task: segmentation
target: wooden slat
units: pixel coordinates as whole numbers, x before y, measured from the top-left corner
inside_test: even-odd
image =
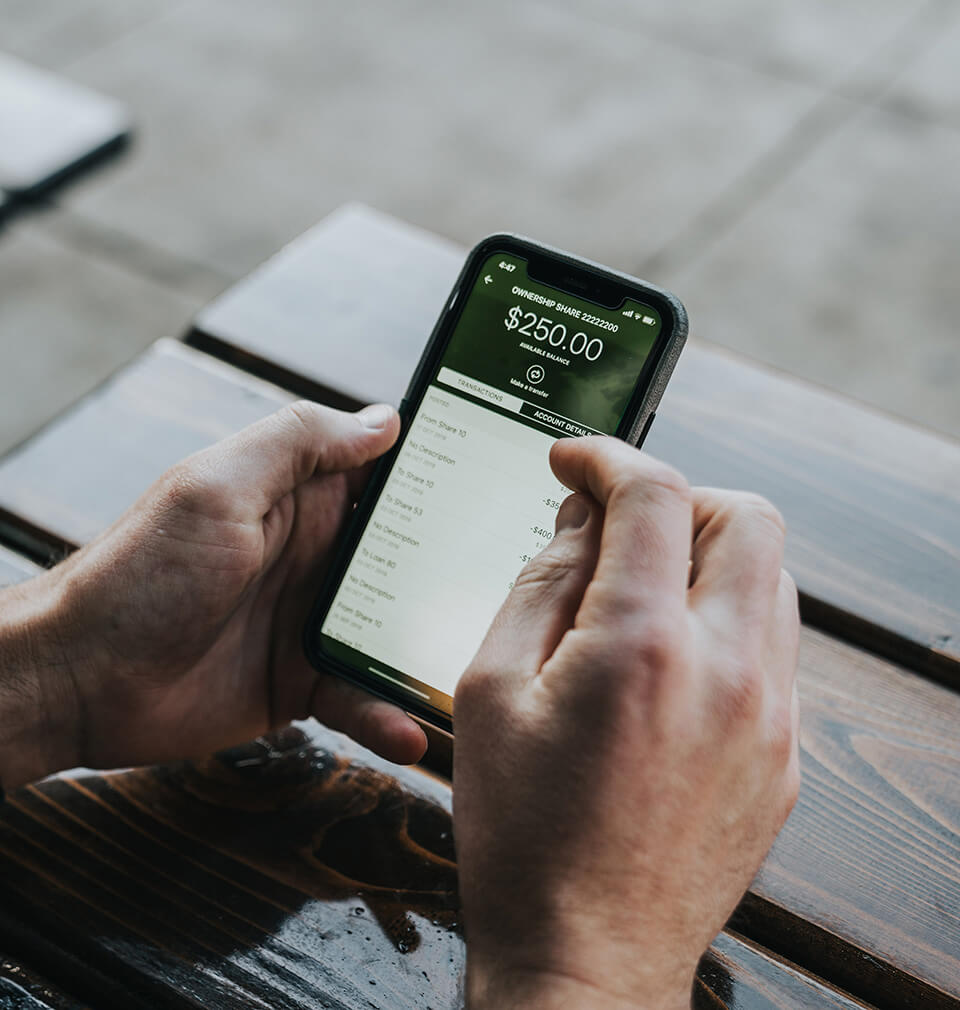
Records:
[[[298,392],[332,403],[355,406],[376,400],[398,404],[441,307],[462,267],[464,251],[458,246],[359,204],[344,206],[297,239],[198,314],[189,342]]]
[[[952,692],[805,628],[801,656],[803,786],[798,806],[734,919],[738,928],[774,950],[880,1007],[960,1007],[960,820],[956,784],[960,779],[960,700]],[[269,845],[254,817],[246,826],[242,810],[220,827],[197,805],[183,809],[179,789],[196,799],[212,787],[196,785],[190,765],[175,772],[160,770],[92,780],[102,803],[134,788],[145,811],[176,810],[178,823],[203,826],[224,843],[239,861],[250,863],[244,845]],[[414,865],[363,850],[361,835],[380,839],[385,829],[363,823],[343,831],[344,859],[371,860],[381,874],[375,882],[384,889],[445,894],[443,909],[453,909],[452,884],[418,883]],[[365,771],[344,768],[336,792],[321,803],[330,816],[342,819],[345,811],[372,809]],[[399,772],[405,789],[428,795],[446,810],[446,788],[409,772]],[[382,770],[384,766],[353,747],[318,735],[314,744]],[[230,777],[246,766],[255,779],[274,757],[255,748],[236,759]],[[271,857],[270,872],[296,881],[303,870],[280,852]],[[63,782],[22,793],[29,799],[58,788],[75,805],[79,783]],[[151,868],[159,865],[156,855],[131,836],[129,851]],[[116,824],[98,826],[105,847],[122,843]],[[298,806],[314,802],[291,788],[277,800]],[[228,891],[246,885],[229,866],[222,871]],[[132,879],[118,889],[124,902],[143,888]],[[294,778],[304,791],[319,788],[302,768]],[[225,767],[215,762],[201,773],[215,778]],[[334,758],[315,755],[310,760],[325,769]],[[418,807],[414,822],[438,817]],[[358,879],[343,863],[335,863],[340,875]],[[437,907],[419,910],[421,917],[437,917]],[[341,892],[324,892],[321,896],[337,903]],[[154,826],[142,828],[144,836],[158,837]],[[87,847],[83,834],[72,837],[75,845]],[[410,813],[395,815],[410,827]],[[303,838],[292,836],[289,844],[303,846]],[[64,862],[72,867],[76,860],[64,853]],[[381,912],[384,922],[396,912]]]
[[[274,1008],[461,1007],[465,950],[457,894],[448,786],[417,771],[388,766],[337,735],[305,724],[203,763],[52,780],[14,793],[0,817],[0,934],[12,920],[21,942],[55,972],[65,968],[89,991],[111,979],[108,1004],[131,1008]],[[816,1010],[852,1010],[863,1005],[732,937],[721,937],[701,966],[694,1006],[762,1010],[799,1005]]]
[[[805,693],[810,691],[811,670],[820,672],[825,682],[813,693],[813,711],[827,713],[812,739],[805,717],[805,765],[808,780],[798,809],[740,914],[746,928],[804,964],[831,964],[831,978],[849,962],[857,966],[847,987],[906,998],[939,998],[924,980],[948,993],[960,943],[950,910],[959,907],[956,884],[958,826],[941,812],[949,811],[959,773],[955,753],[932,750],[934,740],[949,741],[958,716],[954,697],[835,643],[805,636]],[[98,492],[92,509],[67,507],[73,533],[55,535],[78,542],[105,526],[127,502],[102,504],[112,495],[111,473],[127,474],[132,463],[142,466],[132,497],[171,461],[197,445],[175,451],[161,464],[153,458],[153,436],[138,445],[133,422],[143,412],[157,420],[156,432],[163,433],[170,393],[182,384],[141,382],[132,395],[118,395],[122,375],[84,413],[89,430],[69,443],[48,442],[45,465],[26,467],[27,474],[57,473],[53,461],[77,460],[79,475],[89,470],[83,458],[86,445],[102,446],[103,431],[121,430],[121,451],[100,456],[121,464],[104,468],[88,486],[78,479],[65,484],[72,491],[92,485]],[[945,521],[945,542],[950,534],[947,519],[935,510],[920,511],[908,501],[913,486],[919,487],[931,462],[950,480],[954,447],[883,419],[872,419],[886,427],[876,446],[903,461],[897,507],[889,513],[919,514],[923,545],[937,521]],[[713,353],[709,370],[688,388],[711,378],[729,399],[726,417],[743,420],[742,402],[760,405],[763,418],[775,417],[782,388],[742,383],[743,366]],[[833,430],[853,468],[857,452],[871,447],[869,435],[831,412],[834,399],[806,390],[815,400],[807,429],[817,451],[809,470],[821,462],[820,443]],[[865,738],[881,751],[899,755],[884,779],[857,750]],[[887,684],[885,705],[901,719],[885,736],[876,736],[885,716],[871,707],[878,680]],[[926,737],[915,766],[905,759],[917,750],[915,738],[932,713],[942,716],[934,736]],[[674,437],[692,442],[710,437],[709,413]],[[838,731],[834,713],[839,687],[858,684]],[[746,446],[754,446],[745,427],[735,430],[733,466]],[[33,447],[52,436],[70,437],[74,426],[64,424],[42,434]],[[829,752],[838,764],[825,775],[820,754]],[[688,414],[693,417],[703,397],[689,392]],[[808,542],[795,556],[817,557]],[[833,847],[826,859],[818,849],[828,838]],[[61,507],[54,494],[33,498]],[[906,785],[889,781],[896,776],[915,775]],[[828,483],[821,498],[835,492],[836,482]],[[777,460],[772,453],[763,459],[768,470]],[[875,474],[877,495],[887,485]],[[195,412],[197,398],[191,394],[186,405]],[[210,417],[220,420],[219,407],[211,406]],[[144,411],[143,390],[153,390]],[[682,390],[681,373],[670,395]],[[918,550],[924,565],[934,561]],[[935,814],[916,820],[932,807]],[[117,401],[127,410],[112,410]]]
[[[17,959],[0,954],[0,1010],[88,1010],[85,1006],[63,992]]]
[[[692,343],[684,352],[647,444],[649,451],[675,464],[695,482],[752,489],[772,498],[789,523],[788,563],[804,594],[805,619],[957,686],[960,678],[960,446],[705,345]],[[364,207],[344,208],[307,233],[199,314],[189,341],[305,394],[361,402],[377,399],[398,402],[463,259],[463,250]]]
[[[173,340],[161,340],[70,410],[60,416],[0,462],[0,530],[10,542],[19,543],[32,553],[85,543],[109,525],[170,465],[267,414],[293,399],[290,394]]]
[[[27,579],[41,571],[39,567],[27,559],[0,545],[0,589]]]
[[[718,937],[701,963],[692,1004],[695,1010],[741,1010],[748,1007],[752,1010],[797,1010],[801,1008],[832,1008],[836,1010],[852,1010],[871,1006],[839,991],[821,979],[810,976],[749,942],[724,932]]]
[[[960,686],[960,445],[852,404],[813,387],[749,365],[725,352],[693,345],[682,358],[645,448],[679,466],[695,484],[746,488],[766,495],[781,509],[788,523],[786,563],[803,593],[803,619],[954,686]]]
[[[960,997],[960,695],[812,629],[803,628],[800,659],[802,785],[798,804],[734,919],[738,929],[781,954],[880,1006],[907,1007],[958,1006]]]

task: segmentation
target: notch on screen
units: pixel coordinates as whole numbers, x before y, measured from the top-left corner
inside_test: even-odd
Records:
[[[617,282],[576,271],[567,263],[542,258],[532,257],[527,262],[527,272],[529,278],[554,288],[561,292],[576,295],[609,309],[617,309],[622,306],[627,296],[624,287]]]

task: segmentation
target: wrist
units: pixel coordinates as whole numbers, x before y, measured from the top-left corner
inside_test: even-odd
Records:
[[[60,569],[54,569],[26,582],[0,592],[0,783],[7,790],[76,764],[80,753],[81,709],[73,668],[75,636],[71,636],[64,579]]]
[[[660,985],[650,991],[633,993],[620,992],[615,976],[605,986],[558,970],[511,967],[493,962],[481,963],[468,955],[466,1010],[496,1010],[508,1006],[517,1010],[581,1010],[584,1006],[596,1010],[690,1010],[692,986],[681,986],[676,992],[666,992]]]

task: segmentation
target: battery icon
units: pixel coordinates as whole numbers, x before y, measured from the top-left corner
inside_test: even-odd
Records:
[[[656,320],[650,316],[646,315],[642,317],[642,323],[646,325],[655,325]]]

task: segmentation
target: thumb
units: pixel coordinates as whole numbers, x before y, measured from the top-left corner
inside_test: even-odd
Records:
[[[572,627],[584,593],[594,573],[599,552],[603,510],[592,498],[583,494],[573,494],[563,501],[557,516],[555,535],[550,544],[526,565],[518,577],[513,589],[496,616],[475,660],[479,667],[492,672],[501,671],[524,680],[537,673],[544,662],[552,655],[565,633]]]
[[[356,413],[345,412],[304,400],[289,405],[192,457],[188,463],[206,486],[220,487],[229,494],[233,502],[256,510],[262,516],[279,500],[317,474],[352,470],[383,454],[394,444],[399,431],[399,417],[393,408],[383,404],[372,405]]]

